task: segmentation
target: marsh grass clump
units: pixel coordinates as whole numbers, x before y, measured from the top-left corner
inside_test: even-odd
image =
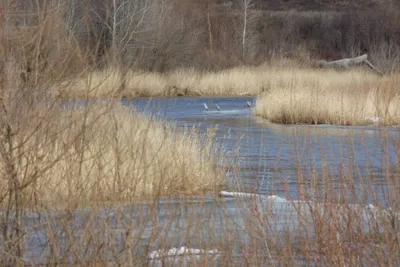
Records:
[[[327,70],[294,70],[280,74],[275,79],[281,81],[258,97],[255,114],[277,123],[292,124],[324,124],[347,125],[366,125],[379,123],[381,125],[391,125],[400,123],[400,114],[398,110],[400,103],[400,91],[395,87],[399,78],[395,75],[381,78],[362,71],[356,70],[344,73]],[[283,77],[291,74],[291,78],[287,80]],[[291,81],[289,83],[283,81]]]
[[[63,109],[47,120],[47,125],[35,132],[25,144],[19,144],[21,151],[30,151],[24,156],[30,159],[22,159],[15,167],[18,175],[24,180],[37,176],[23,191],[27,201],[34,195],[37,202],[53,206],[71,204],[80,206],[104,202],[121,202],[156,197],[201,194],[206,191],[215,189],[224,183],[224,174],[214,166],[213,156],[209,154],[207,142],[204,146],[194,130],[179,131],[175,127],[134,112],[118,103],[97,103]],[[15,140],[22,140],[25,138],[17,136]],[[39,168],[40,175],[36,176]]]
[[[90,71],[71,81],[68,86],[60,89],[63,98],[77,98],[85,96],[92,98],[116,97],[161,96],[229,96],[256,95],[268,94],[269,98],[274,97],[276,104],[286,100],[297,109],[307,100],[312,108],[319,105],[324,106],[325,100],[329,103],[329,108],[333,114],[351,112],[355,116],[360,112],[368,116],[372,116],[382,112],[391,113],[395,104],[396,94],[395,82],[399,79],[395,73],[382,78],[365,69],[356,69],[343,72],[310,68],[306,65],[291,61],[280,64],[277,60],[254,67],[244,66],[217,71],[203,71],[192,69],[181,69],[169,71],[163,73],[113,68],[109,68],[99,71]],[[355,106],[347,111],[347,106],[356,100],[362,100],[366,107]],[[325,111],[320,111],[321,115],[313,115],[319,117],[324,116]],[[386,104],[389,99],[391,103],[389,108]]]
[[[214,96],[227,96],[256,95],[268,85],[270,77],[265,75],[266,68],[258,67],[238,67],[221,71],[202,71],[190,69],[183,69],[162,73],[130,70],[123,76],[121,70],[111,68],[100,71],[89,72],[86,77],[79,78],[71,83],[69,87],[62,89],[62,98],[77,98],[81,97],[87,93],[89,97],[93,98],[114,96],[118,97],[123,96],[129,97],[146,96],[197,96],[201,95]],[[90,90],[86,90],[88,84]]]

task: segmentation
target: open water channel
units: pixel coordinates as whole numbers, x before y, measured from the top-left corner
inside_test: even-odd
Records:
[[[345,183],[343,177],[352,177],[355,182],[352,186],[354,209],[361,209],[361,217],[368,221],[375,212],[375,208],[367,208],[378,200],[384,208],[389,204],[384,201],[387,190],[387,173],[397,162],[395,146],[399,131],[397,127],[382,128],[375,126],[355,127],[323,125],[280,125],[267,122],[253,115],[252,109],[256,103],[253,97],[180,97],[176,98],[147,98],[121,99],[122,103],[159,119],[166,120],[180,127],[198,127],[200,133],[205,134],[208,128],[217,126],[214,142],[222,149],[224,156],[219,159],[217,164],[227,170],[229,179],[226,191],[238,191],[238,183],[241,191],[260,194],[255,201],[263,215],[271,214],[269,222],[277,226],[270,234],[298,229],[299,215],[292,202],[285,199],[299,199],[299,175],[305,188],[311,187],[307,177],[325,177],[338,189]],[[57,258],[70,263],[76,261],[76,255],[89,260],[94,255],[112,259],[123,255],[129,242],[136,243],[132,248],[137,255],[148,254],[151,265],[160,265],[158,250],[184,247],[198,249],[192,253],[204,253],[200,249],[214,250],[208,253],[222,255],[225,248],[240,257],[242,251],[234,243],[245,243],[250,237],[246,221],[253,208],[243,205],[250,197],[241,195],[242,203],[226,192],[221,200],[212,195],[188,198],[183,206],[181,200],[169,198],[159,200],[156,206],[144,203],[99,210],[84,209],[68,214],[48,211],[46,215],[34,212],[25,214],[24,223],[31,231],[25,238],[25,248],[24,257],[27,262],[45,263]],[[87,228],[93,229],[91,236],[104,243],[101,250],[91,243],[84,233]],[[48,238],[49,230],[57,235],[57,250],[53,250]],[[310,193],[315,202],[325,197],[316,191]],[[303,230],[313,236],[312,221]],[[79,249],[70,245],[80,239],[83,245]],[[133,229],[130,236],[125,234],[128,226]],[[211,265],[221,265],[217,257]],[[309,216],[305,208],[305,223]],[[178,265],[185,264],[184,256]],[[374,194],[364,188],[373,188]],[[150,211],[157,210],[155,218]],[[155,235],[155,229],[164,229]],[[233,238],[229,241],[225,240],[228,235]],[[370,231],[366,223],[364,230]],[[198,218],[194,224],[192,218]],[[247,105],[248,100],[252,106]]]

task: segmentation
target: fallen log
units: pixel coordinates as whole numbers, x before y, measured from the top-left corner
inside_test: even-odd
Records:
[[[330,68],[340,70],[347,70],[354,66],[365,64],[366,65],[376,73],[382,76],[383,76],[383,73],[378,69],[370,62],[368,60],[368,56],[369,55],[365,54],[360,56],[352,58],[346,58],[338,60],[332,61],[320,60],[315,63],[314,66],[320,68]]]

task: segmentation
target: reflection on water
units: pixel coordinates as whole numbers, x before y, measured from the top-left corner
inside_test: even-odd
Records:
[[[215,139],[226,152],[234,151],[227,156],[232,158],[240,171],[231,173],[232,177],[239,178],[246,190],[256,191],[263,194],[275,193],[279,195],[283,195],[288,192],[294,198],[298,198],[298,180],[301,175],[307,181],[314,177],[328,178],[338,187],[344,184],[343,177],[352,177],[358,183],[353,186],[356,193],[364,193],[360,189],[366,181],[379,185],[387,183],[383,170],[397,161],[393,144],[398,138],[398,127],[390,127],[382,129],[372,126],[358,127],[323,125],[281,125],[268,122],[253,115],[246,102],[251,101],[254,108],[256,100],[251,97],[182,97],[178,98],[138,98],[131,100],[122,100],[125,105],[130,105],[155,117],[173,122],[180,127],[188,127],[197,126],[202,134],[210,127],[218,126]],[[375,191],[382,194],[383,187],[379,186]],[[203,107],[204,102],[208,107],[208,111]],[[219,112],[215,105],[221,107]]]

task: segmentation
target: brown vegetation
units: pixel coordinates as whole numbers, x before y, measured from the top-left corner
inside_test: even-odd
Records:
[[[356,10],[366,10],[375,8],[386,7],[396,7],[396,2],[389,0],[378,1],[370,0],[361,0],[357,1],[349,0],[338,1],[322,0],[317,1],[311,0],[271,0],[267,1],[263,0],[255,0],[256,7],[260,9],[277,11],[288,10],[294,9],[302,11],[345,11],[353,9]]]
[[[306,124],[364,125],[376,124],[385,125],[400,125],[400,115],[398,111],[400,104],[400,93],[397,87],[399,76],[393,75],[382,78],[364,71],[354,70],[341,73],[329,70],[301,69],[288,70],[276,71],[272,77],[275,82],[265,93],[261,94],[257,100],[255,114],[263,117],[273,122],[289,124],[295,123]]]
[[[183,132],[163,122],[158,122],[120,106],[112,101],[95,105],[90,104],[79,107],[67,107],[60,97],[63,88],[68,88],[78,77],[85,77],[100,64],[99,52],[104,48],[102,40],[92,43],[93,33],[84,30],[91,27],[90,22],[84,20],[74,21],[65,19],[66,5],[72,3],[80,5],[84,1],[74,1],[63,4],[52,1],[4,2],[0,25],[4,31],[0,41],[0,177],[0,205],[2,209],[0,218],[2,265],[14,265],[22,260],[27,232],[23,217],[29,210],[62,209],[72,211],[79,207],[105,206],[109,204],[128,203],[140,199],[155,199],[165,196],[199,195],[216,189],[225,182],[225,175],[215,167],[210,140],[201,140],[194,130]],[[124,73],[122,59],[112,53],[107,62]],[[81,97],[87,100],[92,89],[90,81],[86,79],[80,88]],[[17,11],[29,3],[29,12],[33,19],[26,18],[25,13],[14,16]],[[70,28],[73,21],[76,25],[75,32]],[[125,36],[115,36],[124,40]]]
[[[6,1],[3,10],[2,21],[4,36],[9,37],[12,32],[22,33],[25,28],[40,27],[41,42],[55,45],[39,52],[44,62],[50,65],[59,58],[59,53],[70,53],[75,72],[81,67],[87,66],[80,61],[85,60],[94,68],[107,68],[112,61],[118,62],[120,67],[162,72],[182,68],[211,69],[215,70],[245,64],[258,64],[274,58],[288,58],[304,60],[324,59],[331,60],[368,53],[372,61],[380,69],[391,71],[398,65],[400,38],[398,34],[400,28],[396,4],[380,3],[375,2],[373,6],[365,4],[363,8],[350,8],[356,1],[335,2],[329,1],[318,1],[327,7],[312,6],[310,1],[285,1],[279,4],[270,3],[270,9],[264,2],[252,0],[245,11],[242,1],[227,4],[223,1],[210,0],[206,1],[181,1],[177,0],[161,1],[145,0],[135,3],[131,1],[71,1],[58,5],[47,0],[15,1]],[[12,44],[30,53],[29,46],[38,42],[37,38],[33,42],[28,41]],[[33,37],[19,34],[29,40]]]
[[[212,191],[225,183],[223,173],[215,168],[210,150],[210,141],[202,143],[194,131],[178,132],[173,126],[149,119],[144,116],[118,104],[103,103],[84,107],[72,107],[68,110],[60,111],[53,109],[44,114],[39,110],[37,116],[46,119],[46,123],[30,122],[38,128],[19,131],[13,138],[13,146],[18,147],[17,162],[13,165],[22,188],[20,192],[22,204],[29,206],[33,196],[35,203],[49,207],[65,206],[72,207],[107,202],[116,203],[154,197],[201,194],[207,191]],[[7,199],[7,184],[3,180],[0,186],[2,192],[1,199]],[[5,169],[3,163],[0,168]]]
[[[197,96],[201,95],[214,96],[256,95],[270,87],[273,79],[273,75],[274,71],[267,66],[259,67],[241,67],[233,68],[217,72],[209,71],[205,71],[201,72],[193,69],[178,69],[174,71],[164,73],[150,72],[128,71],[124,80],[124,87],[121,89],[122,73],[117,69],[108,69],[101,71],[90,72],[84,77],[78,80],[74,80],[66,85],[62,82],[59,86],[55,85],[54,90],[58,92],[62,98],[81,98],[87,96],[91,98],[106,97],[114,96],[119,97],[123,96],[127,97],[148,96]]]
[[[0,64],[0,205],[0,262],[6,266],[29,264],[29,257],[36,257],[52,265],[68,264],[81,265],[151,265],[148,252],[184,245],[189,247],[194,244],[204,249],[221,251],[219,258],[224,265],[260,265],[264,264],[352,266],[363,265],[399,265],[398,172],[398,146],[395,139],[396,160],[392,161],[386,150],[380,155],[384,179],[389,188],[381,201],[377,196],[378,186],[373,176],[374,166],[367,166],[369,177],[358,177],[355,173],[358,166],[353,162],[342,162],[339,178],[330,176],[329,157],[322,157],[322,170],[316,171],[316,162],[310,162],[309,173],[301,170],[304,144],[295,142],[294,168],[298,170],[296,178],[300,197],[311,212],[304,214],[287,190],[289,205],[300,217],[300,224],[290,230],[291,215],[283,225],[278,219],[287,216],[267,206],[262,211],[253,200],[240,202],[241,209],[228,209],[220,201],[199,203],[197,198],[184,198],[174,208],[168,201],[159,206],[160,196],[200,194],[205,190],[215,190],[224,180],[224,175],[215,168],[210,143],[202,144],[195,132],[179,132],[172,126],[146,118],[112,102],[65,109],[60,97],[78,97],[121,96],[182,94],[270,94],[258,101],[257,112],[275,121],[286,122],[361,124],[365,116],[381,116],[390,123],[398,123],[397,74],[382,78],[356,70],[344,74],[326,70],[271,66],[256,68],[236,68],[219,72],[201,73],[198,69],[217,70],[242,63],[254,63],[279,58],[331,58],[366,52],[382,60],[377,66],[391,70],[397,63],[399,42],[397,12],[386,8],[338,13],[251,10],[249,15],[245,57],[241,35],[243,12],[234,5],[229,9],[213,6],[213,1],[119,1],[10,1],[2,1]],[[362,217],[349,203],[364,205],[363,199],[369,196],[376,207],[389,206],[382,222],[373,220],[373,232],[362,232]],[[193,265],[211,265],[216,262],[207,253],[192,261]],[[128,207],[115,204],[144,198],[149,201]],[[159,264],[174,265],[178,257],[161,257]],[[313,208],[311,198],[318,200],[326,212]],[[392,141],[382,130],[381,143],[387,145]],[[377,157],[373,150],[365,161],[370,162]],[[287,189],[292,181],[286,181],[282,174],[281,182]],[[355,186],[363,193],[361,197],[354,192]],[[38,248],[34,253],[25,251],[30,247]],[[356,150],[350,139],[347,145]]]

